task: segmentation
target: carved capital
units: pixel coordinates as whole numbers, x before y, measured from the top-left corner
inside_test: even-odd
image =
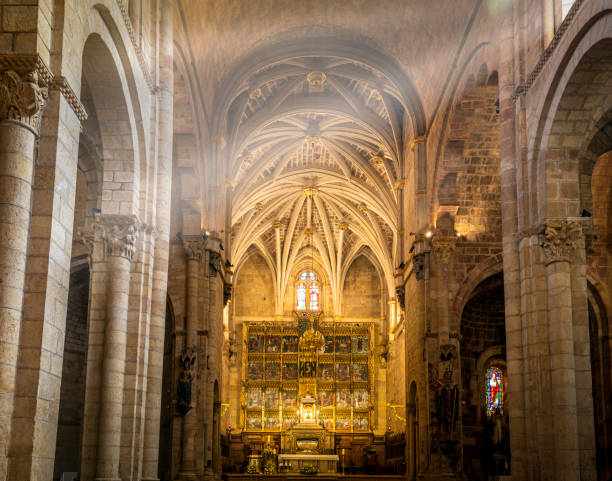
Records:
[[[21,74],[13,70],[6,70],[0,73],[0,122],[11,122],[20,124],[32,131],[35,135],[39,134],[41,116],[48,97],[48,90],[46,86],[42,86],[39,82],[39,76],[37,70],[33,69]]]
[[[455,237],[443,237],[435,236],[431,242],[432,246],[434,255],[437,261],[443,263],[449,263],[453,259],[456,248],[457,238]]]
[[[87,228],[83,226],[77,229],[77,237],[85,246],[89,254],[89,256],[93,255],[95,242],[95,230],[92,228]]]
[[[140,230],[140,222],[135,216],[115,215],[100,215],[94,223],[94,229],[100,232],[101,239],[104,243],[106,253],[112,256],[117,256],[126,258],[131,261],[136,251],[136,244]]]
[[[425,253],[415,254],[412,258],[412,270],[417,280],[423,280],[425,277]]]
[[[543,224],[539,230],[539,242],[544,252],[546,264],[562,261],[568,261],[572,253],[577,246],[583,235],[582,228],[580,222],[574,220],[560,219],[550,219]]]
[[[190,260],[196,260],[200,262],[203,258],[206,247],[206,239],[201,235],[181,235],[180,237],[183,243],[187,259]]]
[[[94,247],[96,242],[101,242],[103,246],[103,255],[120,256],[132,260],[136,251],[136,244],[142,227],[138,219],[134,216],[116,215],[98,215],[88,228],[79,228],[76,233],[89,252],[90,256],[94,254]]]

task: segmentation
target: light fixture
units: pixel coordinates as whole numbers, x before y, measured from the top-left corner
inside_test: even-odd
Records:
[[[431,238],[433,234],[434,233],[430,230],[429,230],[425,233],[425,237],[427,238]]]

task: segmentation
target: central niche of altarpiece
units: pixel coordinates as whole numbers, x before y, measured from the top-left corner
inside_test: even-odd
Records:
[[[244,323],[243,328],[244,352],[242,370],[242,428],[252,432],[271,432],[289,429],[308,416],[315,416],[318,423],[331,432],[366,432],[371,430],[374,419],[374,388],[373,341],[376,327],[374,323],[356,323],[334,322],[317,324],[317,319],[299,315],[297,321],[291,324],[265,323]],[[314,397],[316,401],[314,413],[304,412],[301,400],[307,396]],[[304,347],[315,338],[312,349]]]

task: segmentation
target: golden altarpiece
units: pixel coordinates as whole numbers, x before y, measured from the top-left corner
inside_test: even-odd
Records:
[[[360,323],[332,322],[319,325],[320,311],[295,312],[296,322],[289,324],[265,323],[243,323],[243,334],[246,351],[242,368],[242,428],[248,432],[284,432],[310,417],[329,432],[368,432],[372,430],[375,419],[373,352],[372,341],[375,337],[376,323]],[[304,404],[303,399],[308,395],[316,402]]]

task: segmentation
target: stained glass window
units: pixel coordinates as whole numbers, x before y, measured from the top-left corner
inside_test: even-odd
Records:
[[[319,287],[317,283],[313,281],[312,280],[310,287],[310,310],[318,310],[319,308]]]
[[[298,283],[297,290],[297,306],[296,306],[298,310],[305,310],[306,308],[306,282],[302,281]]]
[[[297,286],[296,305],[297,310],[320,310],[320,294],[319,285],[317,281],[314,272],[309,271],[305,271],[301,273]]]
[[[496,367],[490,367],[486,374],[486,401],[487,415],[491,416],[498,413],[503,415],[503,378],[502,371]]]

